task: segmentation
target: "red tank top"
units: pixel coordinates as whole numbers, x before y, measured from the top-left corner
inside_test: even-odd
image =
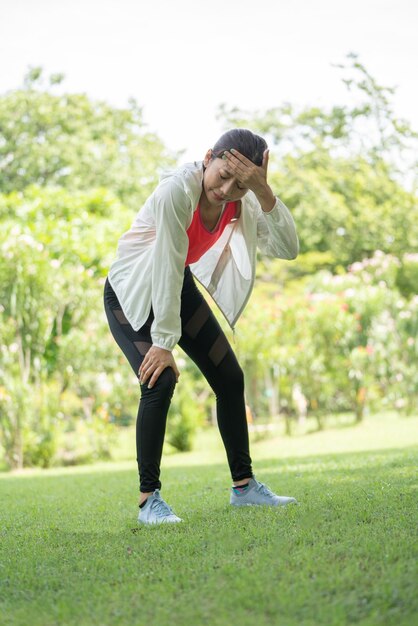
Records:
[[[189,240],[189,247],[185,265],[197,262],[203,255],[219,238],[227,225],[236,215],[237,202],[228,202],[220,220],[214,231],[209,231],[204,225],[201,218],[200,208],[199,204],[194,213],[192,221],[187,231]]]

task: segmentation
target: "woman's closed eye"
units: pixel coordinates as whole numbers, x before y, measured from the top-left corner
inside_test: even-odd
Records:
[[[227,180],[231,177],[227,175],[225,175],[227,176],[220,174],[219,175],[222,180]],[[237,182],[236,185],[238,189],[243,190],[247,188],[243,186],[240,186]]]

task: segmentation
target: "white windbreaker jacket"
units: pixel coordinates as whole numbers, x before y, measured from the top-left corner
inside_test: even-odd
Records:
[[[181,336],[180,301],[188,243],[187,230],[191,222],[202,192],[203,162],[194,162],[162,175],[160,183],[138,213],[129,231],[123,234],[119,240],[116,258],[111,265],[108,277],[128,321],[135,330],[141,328],[149,316],[152,305],[154,316],[151,331],[153,345],[172,351]],[[196,263],[190,265],[192,273],[207,290],[233,329],[250,296],[255,279],[257,245],[264,254],[275,258],[293,259],[298,255],[299,245],[294,222],[288,208],[277,197],[275,206],[269,213],[263,212],[255,195],[249,190],[241,201],[241,216],[227,225],[220,238]]]

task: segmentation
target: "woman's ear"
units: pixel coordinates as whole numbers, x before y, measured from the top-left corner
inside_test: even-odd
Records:
[[[209,167],[208,166],[212,158],[213,153],[212,149],[209,149],[206,154],[203,162],[205,167]]]

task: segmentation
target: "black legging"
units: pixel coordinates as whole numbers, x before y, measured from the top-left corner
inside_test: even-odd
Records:
[[[252,472],[244,396],[244,376],[233,351],[223,331],[196,285],[188,265],[185,269],[181,298],[181,312],[182,334],[178,344],[197,365],[216,395],[217,416],[218,424],[226,451],[232,479],[238,481],[252,476]],[[160,375],[153,387],[149,389],[146,384],[141,384],[141,398],[138,412],[136,434],[137,458],[141,492],[150,492],[161,488],[160,475],[160,465],[166,426],[167,415],[176,382],[175,374],[171,367],[167,367]],[[127,358],[136,376],[145,355],[152,345],[150,330],[153,319],[152,308],[149,318],[141,329],[135,332],[124,315],[119,302],[107,279],[104,291],[104,306],[111,331],[117,343]]]

